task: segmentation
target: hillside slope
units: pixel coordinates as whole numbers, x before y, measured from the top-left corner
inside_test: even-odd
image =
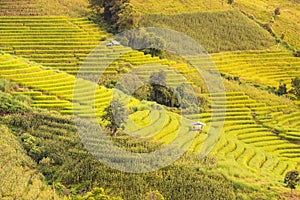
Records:
[[[192,0],[172,1],[174,0],[155,1],[151,0],[147,1],[139,0],[131,0],[131,3],[136,7],[134,8],[144,14],[157,14],[161,13],[166,14],[192,13],[193,12],[214,11],[226,10],[230,8],[230,6],[223,0],[211,0],[207,1],[203,0]]]
[[[284,40],[293,45],[296,49],[300,49],[300,7],[300,2],[297,0],[257,0],[253,1],[241,0],[236,0],[235,2],[240,9],[248,13],[265,24],[270,24],[272,29],[273,29],[279,38],[284,33]],[[280,15],[274,17],[274,12],[276,8],[280,8]]]
[[[212,126],[220,121],[225,120],[225,125],[223,134],[213,152],[215,153],[220,161],[220,165],[230,166],[234,165],[237,170],[241,170],[243,177],[252,180],[261,176],[266,180],[264,184],[275,182],[274,177],[278,179],[287,171],[296,167],[299,162],[297,155],[299,152],[299,147],[291,143],[299,138],[300,133],[296,130],[298,122],[296,118],[292,118],[298,114],[296,113],[284,114],[283,112],[286,107],[281,105],[271,106],[257,102],[241,92],[237,92],[231,93],[229,92],[225,94],[210,94],[211,98],[215,99],[215,103],[218,108],[219,115],[212,121],[210,111],[197,115],[189,116],[193,120],[201,120]],[[20,59],[13,58],[3,53],[0,64],[2,77],[16,82],[26,87],[34,88],[34,97],[33,106],[51,109],[62,109],[61,113],[75,113],[84,118],[92,116],[93,110],[89,104],[89,95],[91,91],[86,87],[90,86],[87,81],[79,81],[82,85],[80,94],[86,94],[83,96],[79,95],[76,99],[78,106],[72,106],[72,93],[68,92],[74,87],[74,77],[63,73],[46,70],[36,66],[31,66]],[[133,100],[131,105],[137,106],[138,111],[132,114],[131,117],[134,126],[127,124],[126,131],[133,132],[138,135],[149,137],[159,142],[168,143],[176,138],[182,138],[178,144],[183,148],[190,143],[192,143],[190,150],[199,154],[202,145],[205,140],[213,136],[201,134],[194,137],[189,131],[187,124],[181,123],[177,116],[171,113],[164,114],[158,110],[147,111],[148,105],[142,105],[143,109],[139,110],[138,102]],[[105,106],[109,104],[111,92],[100,88],[96,98],[97,106],[97,116],[101,116],[102,111]],[[272,133],[269,128],[275,127],[272,123],[280,119],[293,120],[296,126],[289,126],[288,124],[282,123],[278,129],[285,128],[287,129],[278,136]],[[5,68],[16,62],[16,69],[10,70]],[[89,144],[93,144],[98,138],[90,138]],[[40,78],[26,78],[29,73],[31,77],[44,75]],[[233,175],[224,169],[223,173],[228,173],[230,180]],[[60,83],[64,79],[70,79],[67,86],[65,81]],[[14,94],[30,94],[30,92],[20,92]],[[221,114],[226,108],[226,115]],[[279,114],[275,116],[271,115],[274,112]],[[182,132],[176,129],[181,126]],[[135,124],[139,124],[138,130]],[[268,177],[271,173],[273,178]],[[65,86],[60,86],[56,84],[62,84]],[[205,128],[204,133],[208,132]],[[254,164],[258,162],[261,164]]]
[[[36,168],[37,166],[35,162],[29,157],[23,149],[18,140],[5,126],[0,124],[0,150],[1,148],[0,157],[0,180],[1,178],[0,187],[0,199],[33,199],[42,200],[59,199],[55,193],[45,182],[43,175],[38,172]]]
[[[144,15],[139,25],[146,27],[160,27],[178,31],[189,36],[205,48],[209,52],[229,51],[238,50],[264,49],[276,44],[275,43],[275,39],[266,31],[242,14],[237,10],[230,11],[211,12],[186,14],[168,15],[161,14],[155,15]]]
[[[222,134],[212,152],[204,160],[184,158],[177,163],[157,172],[139,175],[122,173],[104,166],[93,158],[83,147],[81,139],[77,133],[70,114],[89,119],[96,115],[101,123],[104,108],[109,105],[113,94],[112,90],[88,81],[74,77],[84,62],[88,63],[83,70],[84,74],[94,75],[100,72],[111,77],[116,78],[135,70],[143,80],[148,80],[151,72],[163,68],[167,73],[167,86],[177,86],[184,81],[197,87],[201,87],[197,71],[186,64],[150,56],[121,46],[107,47],[104,42],[96,51],[95,55],[85,60],[89,53],[103,40],[108,37],[107,33],[98,29],[93,23],[84,18],[37,16],[16,17],[6,16],[0,18],[0,47],[5,53],[0,52],[0,77],[17,83],[20,87],[13,95],[29,95],[32,99],[32,107],[43,108],[60,112],[66,116],[44,112],[37,112],[7,116],[9,125],[21,128],[19,133],[28,132],[20,137],[22,146],[31,145],[27,153],[38,163],[40,172],[47,176],[47,181],[61,181],[60,191],[70,194],[82,193],[100,185],[111,190],[113,194],[122,196],[129,199],[141,199],[144,193],[151,190],[161,189],[163,194],[170,199],[216,199],[221,197],[225,199],[276,199],[284,192],[282,180],[287,171],[299,168],[299,149],[300,134],[299,110],[292,102],[278,101],[261,91],[249,86],[248,91],[236,82],[230,82],[231,86],[223,93],[206,94],[202,92],[197,94],[207,100],[208,108],[198,115],[190,115],[188,120],[182,121],[179,115],[170,111],[164,112],[162,107],[153,102],[142,102],[122,94],[116,97],[123,102],[129,102],[130,118],[132,123],[128,123],[124,129],[140,136],[148,137],[150,141],[139,140],[124,133],[115,138],[109,138],[120,146],[134,152],[142,152],[153,151],[169,143],[175,138],[179,138],[179,147],[183,148],[191,144],[190,150],[192,155],[200,153],[203,143],[207,140],[216,138],[213,133],[208,133],[209,127],[217,127],[220,121],[225,120]],[[242,49],[264,49],[274,44],[274,39],[260,27],[239,12],[235,10],[210,13],[167,15],[157,15],[151,19],[151,23],[161,25],[161,20],[172,28],[177,27],[179,23],[185,24],[182,30],[196,38],[207,35],[203,43],[211,44],[211,52],[218,51]],[[287,81],[290,73],[298,72],[298,60],[286,52],[240,51],[212,55],[222,72],[240,76],[244,80],[274,85],[282,78]],[[106,143],[92,136],[87,142],[100,148],[95,153],[109,157],[114,153],[101,146]],[[199,120],[206,122],[207,126],[200,135],[191,130],[190,122]],[[197,26],[201,24],[203,16],[208,16],[204,24],[193,32],[195,27],[192,22],[195,16]],[[207,2],[200,1],[198,9],[204,10],[208,8]],[[180,1],[186,5],[178,12],[187,12],[190,5],[185,1]],[[130,158],[120,154],[115,159],[124,161]],[[53,12],[57,4],[43,5]],[[215,10],[223,10],[222,2],[218,1]],[[206,25],[211,19],[220,26],[214,27],[213,23]],[[196,58],[193,62],[205,64],[201,59]],[[74,96],[74,84],[78,84],[77,92]],[[212,119],[212,108],[215,108],[215,117]],[[282,65],[289,70],[283,71],[279,69]],[[162,6],[156,2],[151,8]],[[270,64],[273,71],[268,72]],[[8,53],[27,58],[13,56]],[[117,60],[112,59],[121,55]],[[256,75],[256,68],[260,69]],[[245,70],[240,70],[241,65]]]
[[[200,12],[209,12],[229,10],[236,8],[244,12],[248,15],[256,20],[258,20],[261,25],[269,25],[278,37],[279,38],[283,36],[284,40],[290,44],[298,50],[300,47],[300,24],[299,20],[300,16],[300,2],[297,0],[257,0],[253,1],[243,0],[235,0],[232,5],[228,5],[227,1],[221,0],[199,1],[165,1],[161,2],[153,1],[148,1],[146,2],[138,0],[133,0],[132,2],[137,10],[141,12],[143,16],[150,14],[160,14],[164,15],[177,14],[191,13]],[[280,15],[275,16],[274,12],[276,8],[280,8]],[[161,24],[156,24],[157,25],[163,25]]]

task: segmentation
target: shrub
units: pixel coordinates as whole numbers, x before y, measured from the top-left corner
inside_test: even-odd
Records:
[[[296,189],[297,184],[300,182],[299,173],[297,170],[293,170],[295,171],[291,171],[287,172],[286,176],[285,174],[284,183],[288,184],[286,186],[290,188],[292,193],[292,190]]]
[[[294,77],[296,78],[292,79],[291,86],[292,84],[292,88],[290,92],[297,96],[298,100],[300,97],[300,78],[298,77]]]
[[[28,106],[27,108],[27,105],[19,101],[12,96],[8,94],[0,92],[0,113],[3,114],[7,113],[11,114],[14,113],[18,113],[22,112],[22,113],[27,111],[30,110]]]
[[[118,197],[111,197],[108,195],[106,193],[103,188],[100,188],[96,187],[95,189],[94,187],[92,191],[87,193],[83,196],[78,196],[78,197],[74,199],[77,200],[88,200],[92,199],[99,200],[122,200],[122,198]]]
[[[159,191],[155,190],[157,191],[152,191],[147,193],[145,199],[146,200],[165,200],[165,197],[164,199],[163,195],[160,194]]]
[[[275,16],[277,16],[281,14],[281,12],[280,7],[277,7],[274,11]]]
[[[228,0],[228,4],[230,4],[230,5],[234,3],[234,0]]]
[[[300,57],[300,50],[296,50],[298,51],[294,52],[294,56],[296,57]]]

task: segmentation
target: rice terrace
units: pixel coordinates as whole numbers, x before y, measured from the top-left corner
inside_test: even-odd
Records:
[[[216,200],[300,200],[300,8],[300,0],[163,0],[0,0],[0,200]]]

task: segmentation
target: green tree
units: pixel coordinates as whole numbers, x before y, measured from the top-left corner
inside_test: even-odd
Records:
[[[111,106],[106,107],[104,111],[105,114],[102,117],[102,119],[106,121],[107,123],[106,127],[110,130],[112,131],[112,136],[117,136],[118,128],[123,128],[124,124],[127,120],[127,116],[128,117],[126,109],[123,103],[120,101],[116,99],[113,99],[110,105]]]
[[[299,77],[295,77],[291,82],[292,88],[290,91],[290,93],[294,94],[294,96],[295,94],[297,98],[300,99],[300,79]]]
[[[286,176],[285,174],[284,183],[288,184],[286,186],[290,188],[291,190],[291,194],[292,192],[292,190],[296,189],[296,187],[300,180],[299,176],[299,172],[296,170],[291,171],[287,172]]]
[[[136,90],[134,91],[133,96],[138,99],[141,100],[148,100],[150,99],[152,88],[153,90],[152,86],[147,84],[148,85],[144,85],[140,87]]]
[[[171,97],[170,98],[170,94],[168,91],[166,87],[166,73],[162,70],[158,71],[160,72],[153,72],[150,76],[149,80],[149,84],[151,85],[150,99],[148,100],[155,101],[161,104],[166,104]]]
[[[152,58],[154,56],[160,56],[162,54],[163,50],[166,46],[166,43],[162,38],[158,36],[154,33],[149,33],[146,35],[146,39],[147,43],[146,42],[147,48],[142,51],[147,54],[151,54]]]
[[[18,96],[11,96],[10,94],[6,93],[4,93],[0,91],[0,116],[5,114],[22,113],[28,112],[30,109],[30,108],[25,100],[25,102],[22,102],[20,101]]]

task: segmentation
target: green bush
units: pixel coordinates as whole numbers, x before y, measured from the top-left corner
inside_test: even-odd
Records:
[[[21,113],[23,113],[31,109],[26,104],[26,102],[24,103],[16,99],[16,97],[14,97],[8,94],[1,92],[0,93],[0,113],[3,114]]]
[[[11,92],[17,89],[18,89],[18,85],[17,84],[4,79],[0,79],[0,91],[5,92]]]

